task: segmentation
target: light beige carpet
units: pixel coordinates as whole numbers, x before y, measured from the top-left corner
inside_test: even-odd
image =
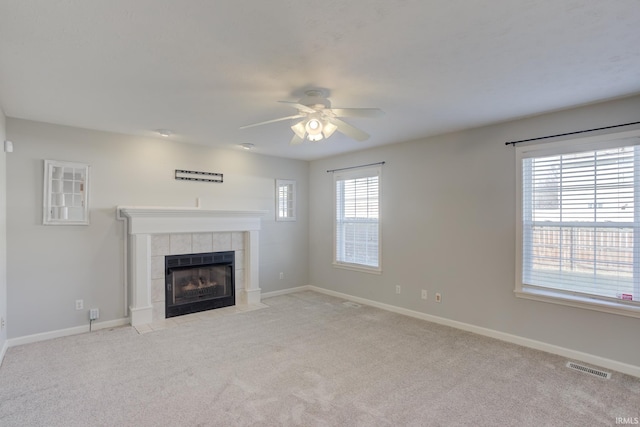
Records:
[[[640,417],[640,379],[613,372],[611,381],[567,369],[563,358],[366,306],[355,306],[342,300],[312,292],[302,292],[263,300],[267,308],[184,324],[174,328],[142,334],[129,327],[106,330],[10,348],[0,369],[0,426],[442,426],[468,425],[579,426],[616,425],[616,417]]]

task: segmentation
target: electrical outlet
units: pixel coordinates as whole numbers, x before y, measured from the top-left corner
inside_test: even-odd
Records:
[[[422,290],[421,293],[421,297],[423,300],[427,300],[427,295],[428,297],[427,290]]]
[[[99,318],[99,309],[97,308],[91,308],[89,312],[89,319],[91,320],[95,320]]]
[[[395,289],[396,293],[396,294],[400,294],[401,293],[401,289],[400,285],[396,285]]]
[[[442,299],[442,297],[440,293],[436,293],[435,296],[435,301],[438,303],[440,303]]]
[[[284,278],[284,273],[282,272],[280,272],[279,275],[280,280],[283,280]]]
[[[80,299],[75,301],[75,306],[76,310],[83,310],[83,300]]]
[[[0,317],[0,330],[3,330],[5,326],[5,321],[3,317]]]

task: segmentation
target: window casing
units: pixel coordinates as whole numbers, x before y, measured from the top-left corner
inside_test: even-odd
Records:
[[[516,295],[521,297],[640,317],[640,145],[640,131],[629,131],[612,135],[526,146],[516,148],[518,188],[517,219],[517,236]]]
[[[278,179],[276,182],[276,221],[296,221],[296,180],[284,180]]]
[[[380,210],[381,188],[380,189],[381,167],[367,167],[342,171],[334,173],[334,211],[335,215],[334,232],[334,262],[335,266],[375,273],[381,273]]]

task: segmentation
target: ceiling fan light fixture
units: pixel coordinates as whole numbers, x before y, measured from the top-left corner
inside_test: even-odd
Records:
[[[265,121],[244,126],[241,129],[288,120],[299,119],[299,121],[290,127],[294,134],[290,142],[291,145],[297,145],[309,141],[316,142],[329,138],[337,131],[352,139],[363,141],[369,138],[369,134],[340,119],[344,117],[356,117],[360,118],[377,117],[385,113],[377,108],[331,108],[331,103],[327,97],[327,90],[307,90],[304,97],[296,102],[290,101],[278,101],[289,105],[297,110],[296,114],[289,116]]]
[[[328,121],[324,124],[322,132],[325,138],[329,138],[337,129],[337,126],[332,123]]]
[[[313,118],[307,122],[306,127],[308,132],[310,133],[314,133],[321,132],[322,130],[322,124],[319,119]]]
[[[307,139],[314,142],[322,140],[324,137],[322,132],[323,130],[323,126],[322,122],[318,119],[314,117],[307,121],[305,128],[307,132]]]
[[[304,139],[305,137],[306,132],[305,123],[306,122],[302,121],[290,127],[293,131],[299,138]]]

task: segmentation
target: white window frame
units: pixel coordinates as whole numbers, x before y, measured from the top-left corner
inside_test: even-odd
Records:
[[[640,145],[640,129],[569,140],[557,140],[553,142],[516,146],[516,271],[516,278],[515,295],[521,298],[599,311],[633,317],[640,318],[640,305],[637,300],[632,302],[603,297],[544,289],[529,286],[523,283],[523,174],[523,159],[530,157],[537,157],[617,147],[624,145]],[[638,141],[621,143],[622,139],[634,138]],[[635,252],[640,252],[637,248]]]
[[[297,211],[297,196],[296,181],[294,180],[276,179],[276,221],[296,221]],[[289,192],[291,199],[286,201],[283,195],[281,189],[283,187],[288,187],[292,190]],[[283,204],[289,204],[290,201],[290,209],[281,210]]]
[[[339,171],[334,171],[333,182],[333,213],[334,221],[333,244],[333,267],[342,268],[352,270],[374,274],[382,274],[382,214],[381,210],[382,202],[382,166],[369,166]],[[336,186],[338,181],[369,177],[378,176],[378,212],[377,229],[378,237],[378,266],[372,266],[364,264],[346,262],[338,260],[338,217],[337,193]]]

